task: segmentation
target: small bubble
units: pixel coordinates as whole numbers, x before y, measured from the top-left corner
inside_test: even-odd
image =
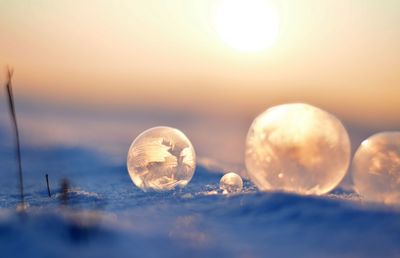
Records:
[[[243,188],[243,183],[242,179],[238,174],[231,172],[226,174],[221,178],[220,183],[220,188],[223,192],[223,194],[236,193],[241,192]]]

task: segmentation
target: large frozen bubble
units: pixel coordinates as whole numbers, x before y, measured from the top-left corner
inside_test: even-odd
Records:
[[[354,157],[352,165],[352,176],[355,189],[363,198],[368,201],[383,202],[389,204],[400,204],[400,132],[385,132],[376,134],[363,141],[357,150]]]
[[[178,187],[183,188],[189,183],[194,173],[196,164],[195,161],[195,151],[189,139],[180,131],[174,128],[166,127],[155,127],[145,131],[136,138],[130,147],[128,154],[127,165],[130,177],[136,186],[144,190],[166,191],[174,189]]]
[[[338,185],[345,175],[349,165],[351,148],[349,138],[346,130],[340,121],[332,115],[311,105],[297,103],[276,106],[268,109],[257,117],[253,122],[247,135],[245,155],[245,161],[249,177],[260,190],[267,191],[286,191],[301,194],[314,194],[319,195],[329,192]]]

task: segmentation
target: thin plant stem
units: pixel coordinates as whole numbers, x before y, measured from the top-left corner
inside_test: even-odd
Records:
[[[22,166],[21,157],[20,140],[19,133],[16,116],[14,100],[13,96],[12,85],[11,80],[12,82],[13,69],[8,67],[7,70],[7,80],[6,87],[8,99],[9,108],[15,137],[16,151],[18,169],[19,183],[20,199],[22,206],[23,208],[24,206],[24,194],[23,179]]]

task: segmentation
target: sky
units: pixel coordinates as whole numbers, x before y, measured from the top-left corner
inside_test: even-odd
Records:
[[[329,111],[344,121],[353,132],[363,131],[359,137],[381,130],[395,130],[400,128],[400,47],[400,2],[396,0],[375,1],[369,0],[327,1],[307,0],[265,0],[274,8],[278,21],[278,35],[273,44],[262,51],[244,52],[232,47],[223,40],[217,29],[216,20],[221,1],[213,0],[188,0],[109,1],[45,0],[27,1],[0,0],[0,67],[10,65],[14,67],[14,91],[27,140],[39,143],[49,141],[67,143],[94,142],[109,139],[101,145],[111,149],[117,141],[124,144],[119,149],[121,154],[134,137],[148,126],[163,124],[179,126],[192,137],[203,154],[241,163],[242,147],[248,126],[255,116],[270,106],[290,102],[307,102]],[[5,121],[6,109],[2,107],[0,117]],[[0,82],[5,83],[4,74],[0,74]],[[239,150],[229,154],[229,149]]]

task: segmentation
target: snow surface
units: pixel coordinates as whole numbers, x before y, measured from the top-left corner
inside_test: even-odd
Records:
[[[320,197],[309,197],[280,193],[261,193],[248,181],[244,181],[244,190],[242,194],[227,196],[213,193],[218,188],[221,175],[199,165],[192,180],[185,189],[168,193],[143,192],[132,184],[124,164],[116,165],[103,156],[87,149],[59,147],[38,148],[23,146],[23,160],[26,200],[29,205],[26,213],[18,213],[15,208],[18,203],[17,181],[13,148],[1,140],[10,135],[0,131],[0,230],[0,258],[17,257],[175,257],[400,257],[400,213],[397,208],[361,202],[355,194],[338,190],[331,194]],[[68,205],[60,205],[59,183],[62,178],[68,178],[71,183]],[[44,176],[49,173],[52,197],[48,198]]]

